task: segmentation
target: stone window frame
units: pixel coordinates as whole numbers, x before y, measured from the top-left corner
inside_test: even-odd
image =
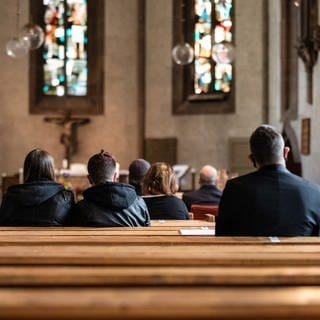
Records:
[[[89,40],[88,45],[88,92],[86,96],[65,96],[61,97],[44,95],[42,91],[43,81],[43,61],[41,48],[30,52],[29,77],[29,112],[32,114],[52,114],[71,113],[76,115],[87,114],[104,114],[104,19],[104,0],[88,1],[88,36]],[[43,0],[30,0],[30,20],[42,27],[44,26],[43,18],[44,12]]]
[[[172,113],[176,115],[183,114],[214,114],[235,113],[236,77],[236,71],[235,62],[232,63],[233,69],[232,89],[230,93],[203,94],[199,95],[193,94],[193,90],[194,68],[193,64],[182,66],[176,64],[172,61]],[[192,44],[193,32],[194,11],[189,8],[193,8],[194,2],[193,0],[175,0],[173,3],[173,40],[172,47],[184,40]],[[233,24],[235,24],[234,5],[234,0],[232,14]],[[235,27],[233,27],[233,38],[235,34]]]

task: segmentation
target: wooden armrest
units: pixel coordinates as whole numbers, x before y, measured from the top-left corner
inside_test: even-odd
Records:
[[[215,216],[211,214],[204,214],[205,218],[206,216],[206,221],[211,222],[215,222]]]
[[[190,220],[194,220],[194,214],[192,212],[188,212],[188,216]]]

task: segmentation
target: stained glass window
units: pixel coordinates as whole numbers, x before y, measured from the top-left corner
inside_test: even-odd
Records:
[[[29,0],[29,7],[31,20],[43,28],[45,32],[45,42],[41,48],[30,51],[30,68],[29,72],[30,92],[30,98],[29,109],[31,114],[53,114],[72,113],[72,115],[91,114],[102,114],[104,110],[104,34],[105,26],[104,22],[105,6],[105,0]]]
[[[214,44],[225,43],[232,43],[232,22],[231,13],[233,5],[232,0],[194,0],[195,21],[194,26],[194,49],[195,53],[194,68],[194,94],[227,93],[231,92],[231,84],[233,76],[232,63],[216,62],[212,59],[212,49]]]
[[[43,68],[43,88],[42,90],[44,95],[59,96],[87,96],[88,72],[87,49],[88,40],[87,11],[87,0],[42,0],[45,7],[44,13],[45,33],[45,41],[43,49],[43,57],[44,61]]]

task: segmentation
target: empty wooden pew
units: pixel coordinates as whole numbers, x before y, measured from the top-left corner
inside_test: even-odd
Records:
[[[312,237],[300,238],[239,237],[183,236],[178,232],[182,228],[214,228],[213,224],[172,222],[153,223],[151,228],[16,228],[10,227],[0,228],[0,319],[165,319],[318,319],[320,315],[320,253],[319,238]]]
[[[127,246],[122,244],[111,245],[83,244],[64,244],[56,243],[39,245],[35,244],[29,245],[25,243],[0,246],[0,264],[27,265],[101,265],[144,266],[156,266],[160,265],[175,266],[191,265],[196,266],[266,266],[270,265],[275,266],[295,265],[306,266],[312,266],[319,265],[320,261],[320,250],[319,246],[311,245],[242,245],[233,246],[232,244],[223,246],[203,244],[190,245],[158,244],[153,245],[135,244]]]
[[[98,286],[102,287],[109,286],[198,286],[269,286],[273,285],[277,286],[320,285],[320,268],[316,266],[218,266],[103,266],[86,265],[84,266],[62,265],[2,265],[0,268],[0,286],[17,286],[40,287],[71,286],[75,287]]]
[[[91,287],[79,289],[70,287],[58,288],[18,288],[0,289],[0,319],[88,319],[92,320],[99,319],[139,319],[143,320],[156,319],[198,319],[257,319],[261,320],[274,319],[301,320],[320,319],[320,288],[312,286],[292,287],[201,287],[193,286],[191,287],[129,287],[103,288]]]

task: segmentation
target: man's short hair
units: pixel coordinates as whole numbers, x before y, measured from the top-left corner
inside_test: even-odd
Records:
[[[272,164],[278,163],[283,157],[284,141],[282,135],[273,127],[269,125],[261,125],[253,132],[250,138],[250,147],[252,155],[255,161],[261,165]]]
[[[199,184],[202,185],[211,185],[216,183],[217,175],[217,170],[213,167],[209,165],[207,165],[202,167],[199,173]]]
[[[89,159],[87,167],[88,173],[92,180],[94,184],[99,185],[97,184],[102,184],[108,181],[113,181],[113,178],[116,171],[116,160],[110,153],[106,152],[102,149],[101,152],[94,155]]]

